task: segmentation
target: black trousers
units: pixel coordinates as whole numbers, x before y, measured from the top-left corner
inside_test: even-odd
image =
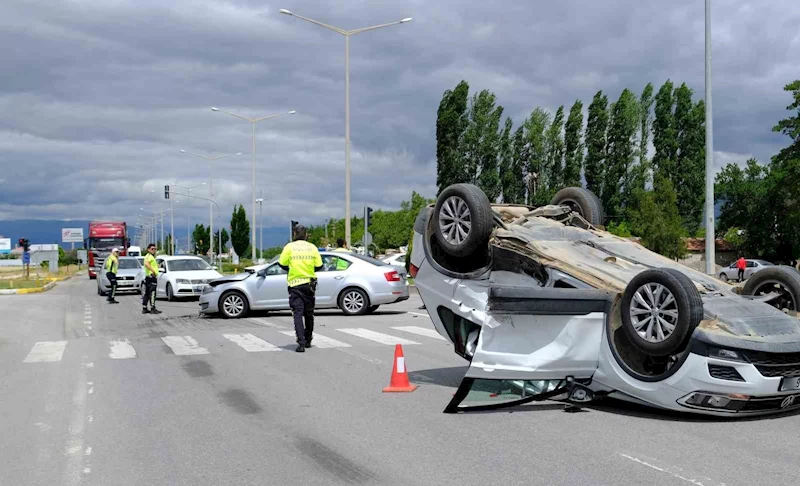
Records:
[[[153,276],[147,276],[145,279],[145,291],[143,294],[142,304],[146,309],[150,302],[151,308],[155,309],[156,299],[156,293],[157,277]]]
[[[296,336],[298,345],[308,346],[311,342],[313,337],[314,319],[315,291],[311,284],[305,284],[294,287],[289,287],[289,302],[293,315]]]
[[[106,300],[110,301],[114,300],[117,287],[117,279],[115,274],[111,272],[107,272],[106,275],[110,283],[110,291]]]
[[[738,272],[738,280],[741,281],[744,279],[744,269],[739,269]]]

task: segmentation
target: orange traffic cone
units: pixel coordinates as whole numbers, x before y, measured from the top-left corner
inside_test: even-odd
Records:
[[[400,344],[396,344],[393,369],[389,386],[384,388],[382,392],[413,392],[418,386],[409,382],[408,375],[406,369],[402,347]]]

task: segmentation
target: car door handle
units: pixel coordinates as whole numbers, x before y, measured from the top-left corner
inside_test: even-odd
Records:
[[[344,278],[346,276],[342,275],[338,275],[340,276],[335,276],[334,279],[340,280]]]

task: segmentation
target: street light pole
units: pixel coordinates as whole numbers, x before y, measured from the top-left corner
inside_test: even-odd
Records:
[[[706,171],[705,178],[706,245],[706,274],[715,275],[715,225],[714,202],[713,161],[713,128],[712,105],[711,66],[711,0],[705,0],[705,126],[706,130],[705,167]]]
[[[351,198],[350,183],[351,178],[350,157],[350,80],[349,67],[350,37],[360,33],[409,22],[413,19],[409,17],[398,21],[362,28],[350,30],[346,30],[295,14],[287,9],[279,9],[280,13],[294,17],[331,30],[345,36],[345,172],[345,238],[349,247],[351,243],[351,223],[350,219],[351,211],[350,202]]]
[[[252,129],[252,194],[251,237],[252,259],[256,261],[256,238],[255,217],[256,195],[256,135],[255,126],[258,122],[278,117],[284,114],[296,114],[295,110],[288,111],[287,113],[282,113],[255,118],[251,118],[232,113],[212,106],[211,111],[220,112],[242,119],[251,123]]]
[[[260,235],[259,254],[260,258],[263,258],[263,206],[264,198],[259,198],[255,200],[259,205],[259,215]]]
[[[190,251],[191,237],[190,233],[191,229],[190,222],[190,211],[187,203],[187,252]],[[201,184],[191,187],[180,185],[176,183],[172,184],[176,187],[180,187],[184,188],[188,190],[188,197],[192,197],[191,194],[191,190],[206,184],[205,182],[201,183]]]

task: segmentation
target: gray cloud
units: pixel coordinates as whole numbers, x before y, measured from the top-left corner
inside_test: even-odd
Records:
[[[257,128],[257,181],[259,194],[265,198],[264,219],[267,225],[284,225],[291,219],[313,222],[344,215],[344,39],[340,35],[278,13],[280,7],[348,29],[414,16],[413,22],[356,36],[351,40],[352,208],[357,215],[365,203],[377,208],[395,208],[415,190],[431,198],[435,192],[435,116],[441,93],[466,78],[472,90],[491,89],[517,124],[537,105],[553,110],[581,98],[586,106],[599,88],[615,99],[626,86],[639,92],[647,82],[684,81],[703,97],[703,2],[639,2],[635,0],[571,1],[533,5],[522,1],[495,3],[406,1],[383,4],[313,0],[289,2],[233,1],[127,1],[7,0],[0,5],[0,60],[6,74],[0,80],[0,219],[35,218],[123,218],[135,220],[140,207],[166,207],[162,193],[164,184],[206,185],[193,193],[207,197],[211,176],[225,225],[235,203],[251,204],[250,124],[210,110],[211,105],[253,117],[296,109],[298,114],[261,122]],[[716,0],[713,13],[715,167],[754,156],[765,162],[787,141],[770,131],[790,102],[781,87],[798,76],[800,5],[774,0],[755,2]],[[208,204],[179,197],[173,208],[179,218],[208,219]],[[179,152],[182,148],[204,154],[244,153],[212,164]]]

